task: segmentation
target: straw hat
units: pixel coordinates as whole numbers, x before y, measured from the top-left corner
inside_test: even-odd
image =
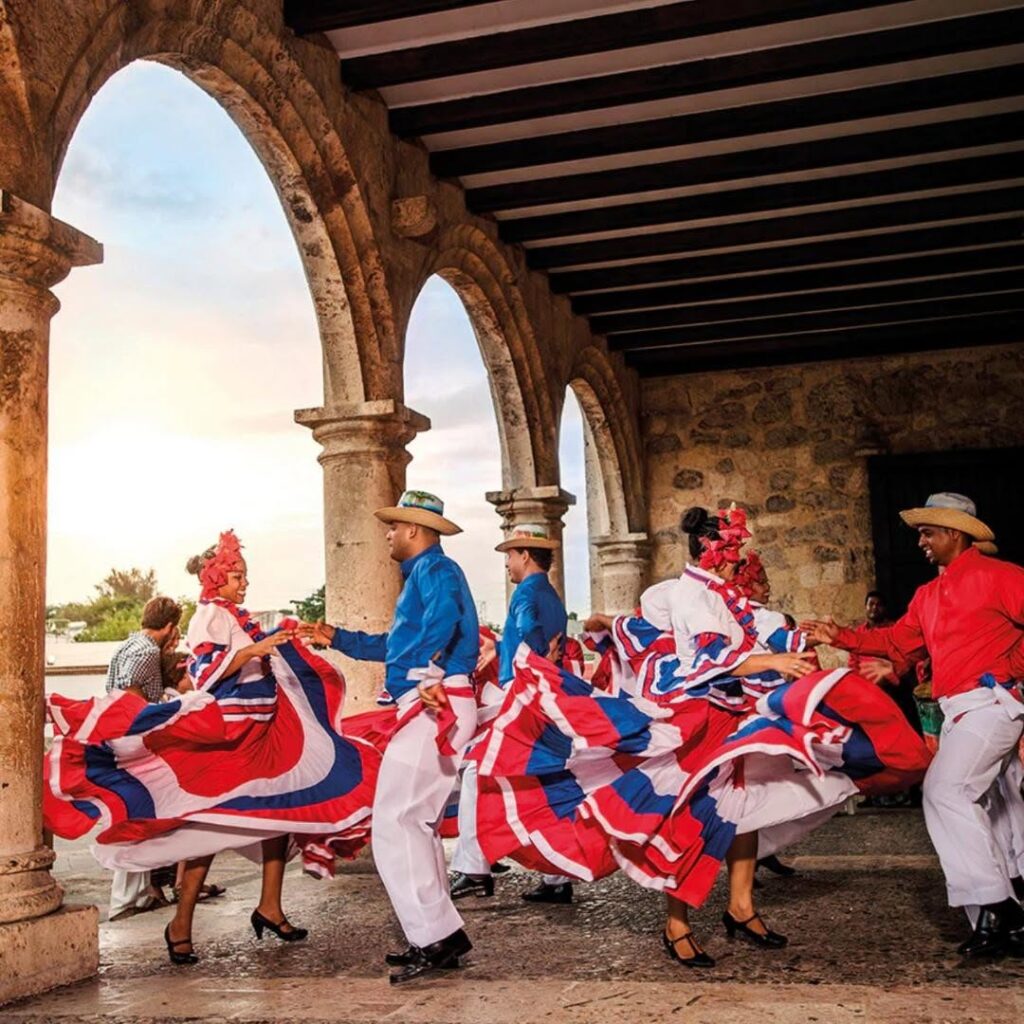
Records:
[[[462,532],[460,527],[444,517],[444,503],[438,496],[423,491],[407,490],[401,496],[396,506],[378,509],[374,514],[380,520],[389,524],[397,522],[417,524],[433,530],[442,535],[454,535]]]
[[[522,524],[514,527],[513,531],[503,542],[496,546],[495,550],[499,552],[506,552],[513,549],[527,549],[531,548],[553,550],[560,546],[559,542],[550,538],[546,526],[535,524]]]
[[[995,543],[988,541],[979,541],[973,545],[981,554],[989,556],[997,556],[999,549]]]
[[[995,539],[993,531],[976,517],[976,507],[973,501],[963,495],[950,492],[941,492],[928,497],[924,508],[916,508],[900,512],[900,516],[907,525],[915,527],[928,525],[958,530],[968,535],[976,541],[990,542]]]

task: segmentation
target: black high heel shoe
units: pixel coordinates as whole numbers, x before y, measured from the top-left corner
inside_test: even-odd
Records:
[[[781,949],[787,945],[788,939],[784,936],[768,929],[758,913],[743,921],[738,921],[727,911],[723,913],[722,920],[728,937],[731,941],[738,934],[742,937],[756,946],[767,949]],[[765,928],[765,933],[761,934],[747,926],[755,920],[760,921]]]
[[[671,959],[688,968],[709,968],[715,966],[715,961],[705,952],[698,948],[690,932],[671,940],[667,934],[662,932],[662,943],[665,950]],[[689,957],[682,957],[675,948],[676,944],[683,941],[687,943],[693,955]]]
[[[193,943],[191,938],[179,940],[171,940],[169,933],[169,923],[164,931],[164,937],[169,957],[171,963],[177,965],[189,965],[199,963],[199,957],[193,952],[176,952],[175,947]]]
[[[283,941],[288,942],[302,941],[308,937],[308,929],[292,927],[287,931],[283,930],[285,925],[290,923],[284,918],[280,923],[276,924],[268,919],[257,910],[253,910],[250,920],[257,938],[261,940],[265,929],[270,931]]]

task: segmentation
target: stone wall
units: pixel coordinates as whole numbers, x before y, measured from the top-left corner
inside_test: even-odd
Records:
[[[650,533],[653,543],[652,581],[676,574],[686,558],[685,538],[677,527],[682,510],[697,503],[712,508],[734,501],[748,509],[755,546],[761,551],[773,582],[773,605],[795,613],[831,613],[841,622],[860,616],[864,592],[875,582],[866,467],[868,455],[1024,445],[1024,418],[1020,413],[1024,384],[1024,344],[961,351],[930,353],[646,380],[642,396]]]

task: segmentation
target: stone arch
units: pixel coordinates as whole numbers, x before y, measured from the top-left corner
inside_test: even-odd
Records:
[[[301,256],[317,318],[323,353],[325,407],[392,397],[401,393],[395,379],[398,349],[380,254],[356,176],[318,90],[281,39],[280,25],[265,24],[250,10],[236,5],[214,5],[208,14],[183,1],[159,4],[141,0],[112,7],[67,71],[47,118],[52,127],[52,175],[54,183],[75,129],[93,96],[112,75],[136,59],[153,60],[177,69],[221,104],[243,132],[268,174],[281,201]]]
[[[557,418],[545,380],[545,372],[535,335],[511,267],[484,232],[470,224],[443,229],[423,279],[437,273],[454,288],[467,310],[488,375],[501,441],[503,489],[511,491],[557,481]]]
[[[592,437],[600,471],[609,534],[617,535],[642,532],[646,527],[646,517],[639,438],[636,426],[628,415],[629,404],[621,389],[618,378],[605,353],[595,345],[585,347],[579,354],[569,378],[569,383],[583,411],[585,424]]]
[[[638,431],[628,415],[629,405],[606,353],[596,346],[588,346],[579,352],[568,382],[583,412],[592,608],[613,612],[628,611],[635,607],[647,578],[649,566],[649,547],[646,534],[646,515]]]

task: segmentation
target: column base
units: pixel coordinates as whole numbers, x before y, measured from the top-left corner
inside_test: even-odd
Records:
[[[42,917],[0,925],[0,1004],[92,977],[98,972],[98,911],[96,907],[67,905]]]

